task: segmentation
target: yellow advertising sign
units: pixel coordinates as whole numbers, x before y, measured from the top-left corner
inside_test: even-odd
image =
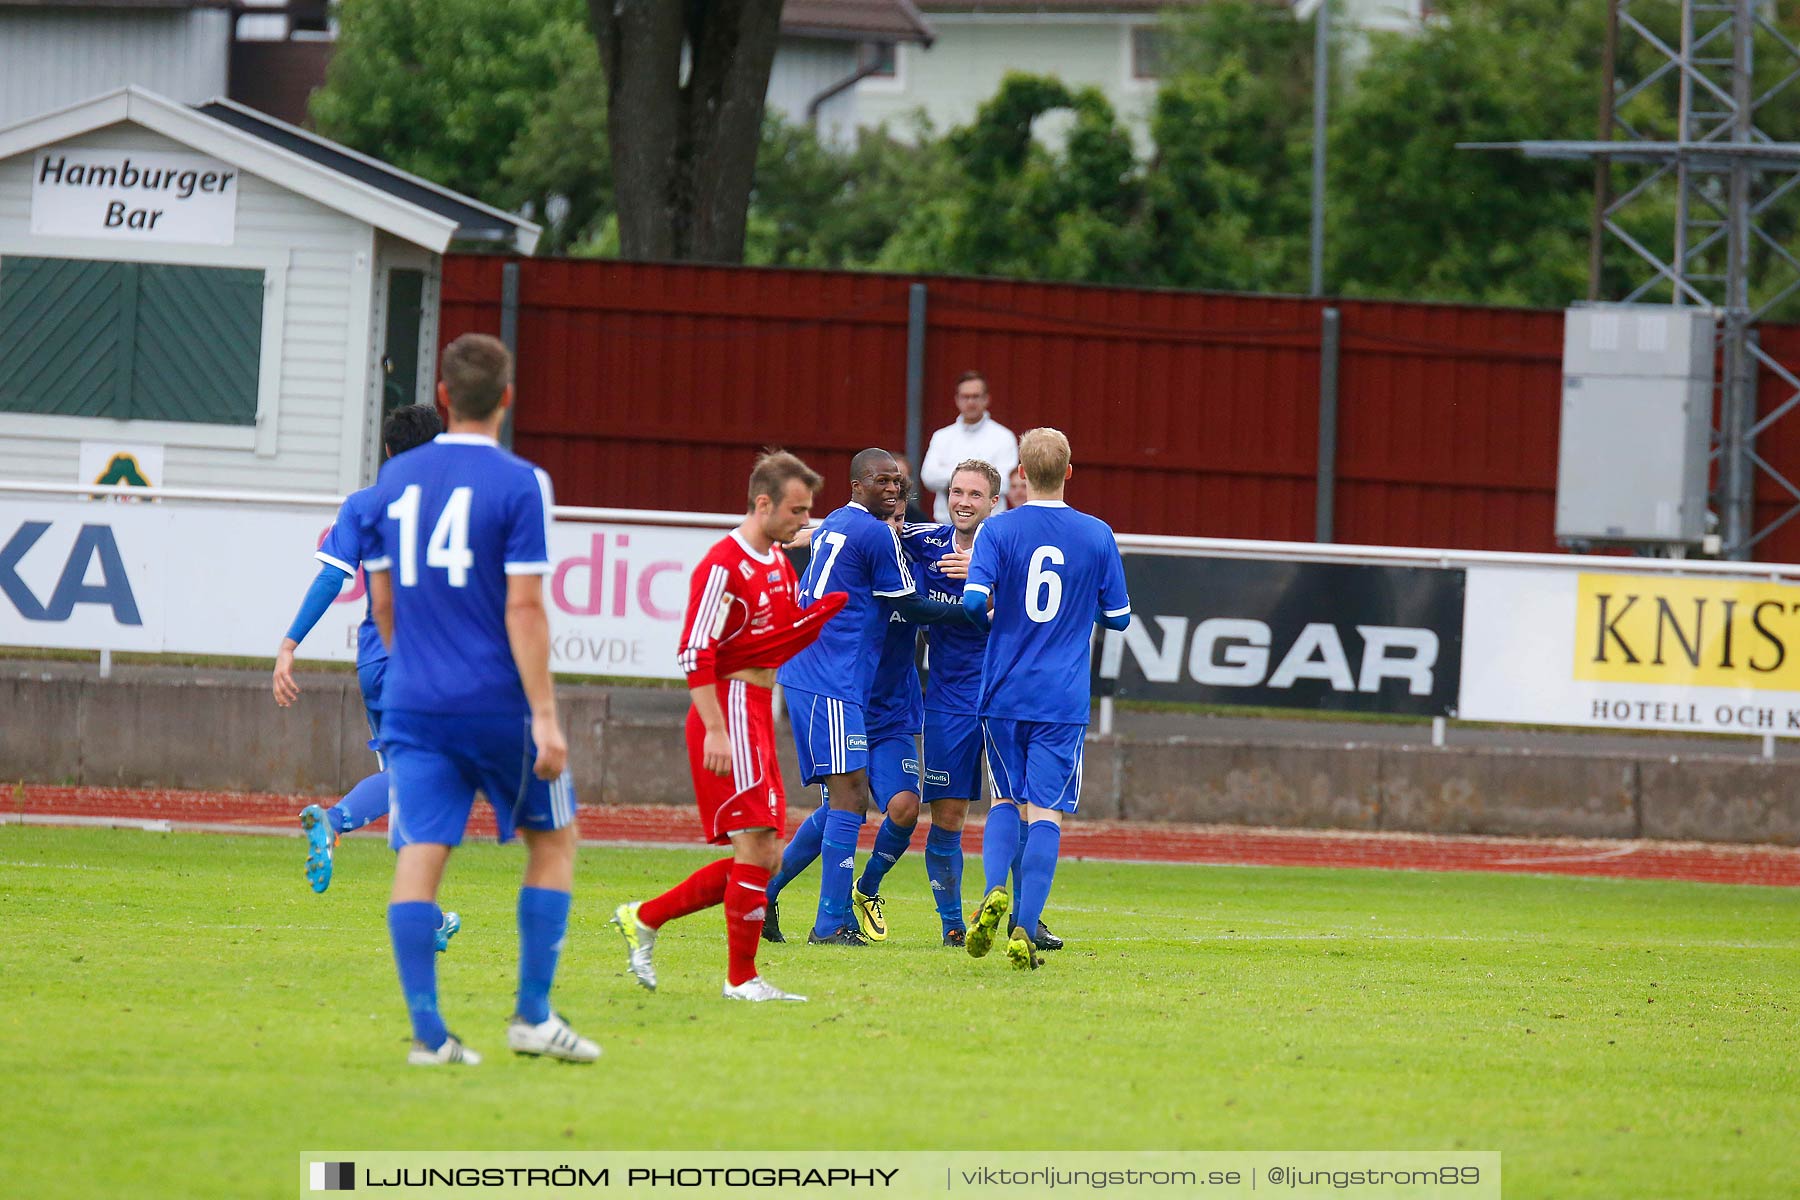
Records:
[[[1573,678],[1592,681],[1800,692],[1800,586],[1733,579],[1677,578],[1583,573],[1579,578]]]

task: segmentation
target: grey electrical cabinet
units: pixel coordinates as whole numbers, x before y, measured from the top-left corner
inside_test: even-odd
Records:
[[[1566,312],[1558,479],[1555,533],[1560,542],[1700,543],[1706,532],[1716,313],[1711,310],[1655,305],[1595,305],[1573,307]]]

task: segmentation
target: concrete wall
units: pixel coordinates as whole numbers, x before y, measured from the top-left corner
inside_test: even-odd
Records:
[[[1700,755],[1556,752],[1270,739],[1256,743],[1188,738],[1089,740],[1084,775],[1084,818],[1446,834],[1642,838],[1800,845],[1800,761]],[[305,675],[302,701],[290,711],[275,707],[265,673],[126,667],[102,682],[91,665],[0,663],[0,779],[91,785],[339,794],[374,769],[359,692],[350,674]],[[692,803],[681,731],[688,699],[680,689],[563,687],[559,693],[579,795],[584,803],[686,805]],[[800,800],[790,738],[785,727],[777,734],[791,796]]]

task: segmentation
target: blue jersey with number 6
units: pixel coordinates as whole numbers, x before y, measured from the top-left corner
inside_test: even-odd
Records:
[[[980,715],[1020,721],[1086,725],[1090,716],[1089,658],[1093,626],[1099,615],[1119,616],[1130,612],[1122,561],[1112,530],[1105,523],[1057,501],[1032,501],[986,520],[976,536],[965,590],[991,596],[992,622],[983,663]]]
[[[393,593],[394,636],[382,702],[387,710],[472,715],[523,715],[529,711],[506,631],[505,613],[509,575],[549,573],[548,532],[552,503],[549,475],[479,434],[441,434],[430,444],[389,460],[380,472],[363,537],[363,562],[369,571],[388,571]]]
[[[848,597],[843,611],[825,625],[817,640],[780,668],[777,677],[782,686],[866,706],[886,631],[889,612],[880,600],[914,594],[915,585],[895,530],[854,501],[829,514],[812,537],[810,561],[801,582],[801,603],[809,606],[827,593],[844,592]]]

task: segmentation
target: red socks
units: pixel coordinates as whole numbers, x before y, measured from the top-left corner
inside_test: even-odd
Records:
[[[772,873],[766,868],[733,861],[730,865],[729,881],[724,894],[728,940],[728,983],[733,986],[740,985],[757,975],[755,956],[764,925],[767,887]]]
[[[771,875],[770,870],[726,858],[709,863],[670,890],[640,905],[637,919],[646,926],[657,929],[671,920],[723,903],[725,909],[728,939],[728,982],[735,987],[756,976],[755,953],[762,934],[766,905],[766,891]]]
[[[724,858],[710,863],[696,871],[684,881],[660,895],[641,904],[637,918],[641,923],[654,929],[659,928],[668,921],[717,905],[726,895],[728,878],[734,865],[733,858]]]

